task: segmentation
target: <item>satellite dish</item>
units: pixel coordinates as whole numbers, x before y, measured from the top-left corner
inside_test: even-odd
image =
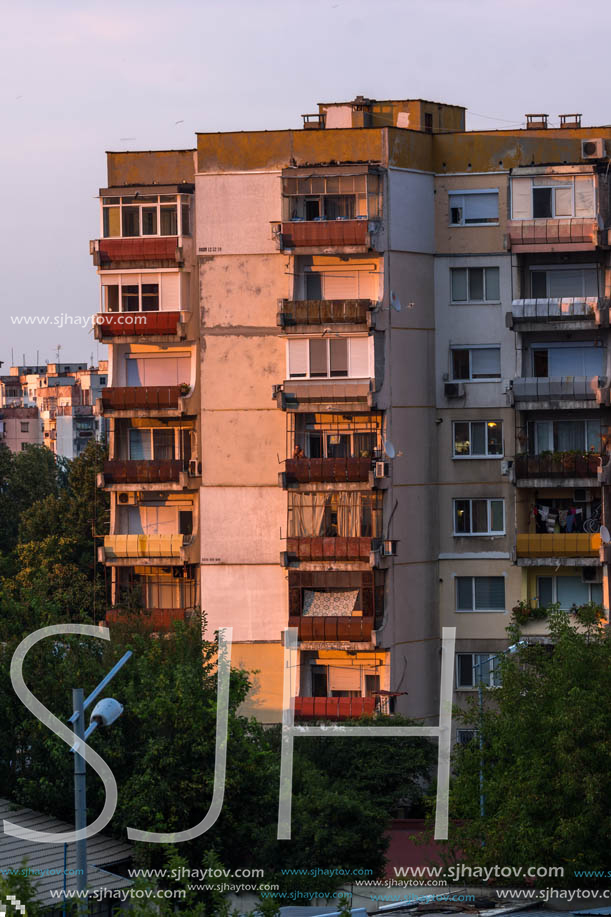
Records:
[[[384,443],[384,451],[388,458],[393,459],[396,455],[396,451],[394,446],[390,440],[386,440]]]
[[[601,525],[600,531],[601,541],[605,544],[611,543],[611,535],[606,525]]]
[[[390,295],[390,303],[392,307],[395,311],[400,312],[402,308],[402,305],[398,297],[395,292],[391,290]]]

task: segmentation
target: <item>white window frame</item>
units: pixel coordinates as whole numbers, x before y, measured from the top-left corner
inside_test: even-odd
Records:
[[[461,382],[476,383],[483,382],[487,383],[492,382],[500,382],[502,378],[501,369],[501,346],[498,344],[479,344],[477,345],[452,345],[450,348],[450,381],[457,382]],[[472,351],[481,349],[490,350],[497,350],[499,354],[499,375],[477,378],[472,378]],[[458,351],[465,350],[469,352],[469,379],[458,379],[454,378],[453,355],[453,351]]]
[[[495,669],[497,672],[499,667],[497,661],[500,654],[492,652],[476,653],[472,653],[456,652],[456,672],[455,683],[457,691],[470,691],[477,690],[479,685],[476,673],[481,673],[481,657],[485,660],[490,658],[490,673],[488,682],[482,681],[483,686],[490,688],[500,686],[500,681],[495,681]],[[459,671],[458,656],[471,656],[471,665],[472,683],[469,685],[459,685]],[[479,660],[480,665],[476,671],[475,667]]]
[[[356,375],[352,375],[351,354],[350,340],[365,339],[365,336],[357,336],[353,335],[340,338],[347,342],[348,371],[346,376],[334,376],[330,375],[330,337],[317,337],[301,338],[291,337],[291,340],[306,340],[308,345],[306,349],[307,353],[306,363],[307,371],[305,375],[290,375],[290,362],[289,345],[290,341],[287,341],[286,356],[286,379],[289,380],[311,379],[316,380],[327,380],[336,381],[348,379],[355,379],[372,378],[371,353],[371,345],[369,336],[367,336],[368,346],[368,354],[369,376]],[[322,375],[310,376],[310,340],[324,340],[327,344],[327,375],[323,376]]]
[[[470,576],[454,575],[454,609],[456,614],[470,614],[493,613],[503,614],[507,611],[506,606],[507,602],[506,595],[506,589],[504,587],[505,595],[505,607],[501,609],[481,608],[475,608],[475,580],[481,578],[500,578],[504,580],[504,586],[506,587],[506,577],[502,574],[498,576],[477,576],[479,575]],[[470,609],[458,609],[458,579],[471,579],[471,584],[472,604],[474,607]]]
[[[529,296],[526,298],[534,298],[532,287],[533,274],[545,273],[546,277],[546,298],[552,298],[549,291],[549,281],[547,276],[549,272],[574,271],[582,271],[582,288],[584,292],[578,294],[573,298],[586,298],[585,287],[585,277],[583,272],[588,271],[594,271],[598,283],[599,279],[598,274],[598,266],[594,263],[586,264],[569,264],[555,265],[551,264],[545,265],[533,265],[529,267],[529,279],[528,288]]]
[[[465,498],[459,497],[452,500],[453,533],[454,537],[491,537],[502,536],[506,534],[506,523],[505,502],[504,498],[495,497],[489,498],[483,497]],[[487,506],[487,530],[483,532],[456,532],[456,502],[468,502],[471,504],[477,500],[486,502]],[[501,502],[503,509],[503,526],[502,530],[490,530],[492,516],[491,505],[492,502]],[[472,508],[470,505],[470,520],[473,518]]]
[[[162,285],[160,275],[154,273],[155,280],[149,279],[146,274],[135,274],[133,279],[126,283],[122,282],[121,275],[116,275],[116,283],[107,283],[101,284],[101,306],[100,311],[106,314],[113,315],[121,314],[158,313],[162,311]],[[152,285],[154,282],[158,287],[158,306],[157,310],[142,310],[142,285]],[[125,286],[138,286],[138,308],[137,312],[126,312],[122,309],[123,304],[122,291]],[[106,307],[106,298],[105,289],[116,285],[119,289],[118,296],[118,312],[109,312]],[[114,280],[113,275],[108,278]]]
[[[573,178],[570,183],[568,181],[557,184],[543,185],[545,184],[536,185],[533,183],[531,189],[531,207],[532,219],[570,219],[574,217],[575,211],[575,183]],[[556,215],[556,197],[555,193],[551,193],[552,208],[551,206],[552,213],[551,217],[534,217],[534,194],[535,190],[550,190],[553,192],[559,188],[565,188],[570,185],[571,189],[571,214]]]
[[[559,577],[555,575],[542,575],[536,577],[537,589],[537,599],[540,605],[539,596],[539,581],[541,578],[548,579],[552,579],[552,603],[556,603],[558,601],[557,592],[557,580],[569,578],[571,577]],[[588,602],[592,602],[592,585],[598,585],[602,587],[602,583],[595,584],[591,583],[582,583],[587,587],[588,597]],[[562,610],[568,610],[567,608]]]
[[[449,226],[453,228],[462,227],[466,227],[499,226],[499,188],[489,188],[487,189],[450,190],[448,193],[449,204],[448,213]],[[463,206],[462,221],[458,223],[452,223],[452,197],[465,197],[471,195],[480,195],[482,194],[495,194],[497,197],[497,216],[496,220],[485,221],[476,223],[465,223],[464,218],[464,208]]]
[[[160,461],[154,457],[154,431],[159,429],[170,430],[174,431],[174,436],[173,457],[170,461],[185,461],[181,456],[182,436],[184,430],[191,431],[191,427],[185,426],[169,427],[160,425],[159,427],[127,427],[127,444],[128,460],[147,461],[140,459],[132,459],[131,452],[131,430],[137,430],[140,432],[148,432],[150,435],[150,451],[152,458],[150,461]]]
[[[100,198],[100,238],[106,239],[129,238],[173,238],[184,235],[192,236],[193,232],[193,195],[177,192],[173,193],[161,194],[157,192],[150,193],[142,192],[143,197],[156,197],[156,202],[135,200],[123,202],[124,198],[133,198],[136,193],[128,194],[105,195]],[[170,207],[174,203],[177,208],[177,232],[168,236],[161,234],[160,229],[161,216],[160,208],[164,206]],[[139,220],[139,234],[134,236],[123,236],[123,218],[122,213],[124,207],[140,207]],[[119,224],[120,236],[104,236],[104,211],[110,207],[119,207]],[[142,234],[142,207],[148,208],[156,207],[157,213],[157,233]],[[189,233],[183,233],[182,205],[189,205]],[[175,202],[160,199],[174,196]],[[117,203],[104,203],[116,200]]]
[[[486,270],[494,270],[498,271],[499,287],[500,294],[500,269],[498,265],[470,265],[465,267],[455,266],[450,268],[450,301],[452,305],[487,304],[485,305],[496,304],[501,304],[501,298],[491,299],[486,298]],[[453,296],[453,272],[459,270],[467,270],[467,278],[468,298],[465,300],[455,300]],[[473,299],[470,294],[470,270],[483,270],[484,299]]]
[[[494,419],[482,419],[468,420],[456,420],[452,422],[452,445],[453,459],[461,460],[502,459],[504,456],[504,440],[503,421]],[[461,454],[456,452],[456,440],[455,427],[457,423],[465,423],[469,424],[469,439],[470,445],[473,441],[473,437],[471,431],[471,424],[476,423],[484,423],[486,426],[486,450],[488,450],[488,437],[487,432],[489,423],[495,423],[499,425],[501,429],[502,452],[498,453],[477,453]]]
[[[583,219],[595,219],[598,211],[598,190],[597,183],[594,178],[594,173],[581,173],[569,174],[570,181],[558,181],[554,184],[554,175],[544,176],[552,183],[548,184],[535,184],[532,176],[513,176],[510,188],[511,200],[511,219],[519,221],[537,219],[570,219],[575,218],[575,209],[576,177],[586,176],[591,178],[592,184],[593,214]],[[553,217],[534,217],[534,189],[556,189],[560,187],[567,187],[570,183],[572,191],[572,215],[565,215],[555,216],[555,195],[552,195],[552,209]],[[531,182],[530,205],[530,216],[516,217],[513,212],[513,179],[522,180],[529,177]],[[558,173],[558,178],[565,177],[566,173],[562,177]]]

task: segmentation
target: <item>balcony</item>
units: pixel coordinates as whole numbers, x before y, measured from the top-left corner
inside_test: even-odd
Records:
[[[600,534],[574,533],[570,534],[517,534],[516,553],[518,566],[545,566],[554,565],[579,566],[598,565],[601,542]]]
[[[564,486],[579,487],[592,486],[596,481],[600,466],[600,457],[594,453],[575,454],[567,452],[565,453],[551,453],[534,455],[528,454],[519,454],[515,456],[514,465],[517,486],[538,488],[556,486],[561,482]]]
[[[376,697],[343,697],[339,698],[327,697],[295,697],[294,702],[295,720],[314,719],[339,720],[357,718],[364,716],[374,716],[376,709]]]
[[[319,536],[287,537],[287,564],[293,561],[323,563],[332,563],[359,562],[369,564],[374,540],[369,537],[360,537],[338,536],[331,537]]]
[[[181,489],[188,486],[189,470],[190,464],[182,460],[113,460],[104,462],[102,474],[98,475],[97,485],[102,488],[122,489],[158,489],[161,484],[166,489]],[[138,485],[130,488],[129,485]],[[197,471],[197,467],[192,470]]]
[[[161,563],[167,565],[197,562],[198,547],[194,535],[187,536],[180,534],[137,534],[131,535],[118,534],[105,536],[103,546],[99,550],[99,562],[115,565],[128,566],[133,565],[135,561],[142,565]]]
[[[113,609],[106,612],[106,625],[132,625],[136,629],[140,628],[149,629],[156,632],[167,632],[171,631],[175,623],[188,621],[191,613],[182,609],[144,609],[136,614],[117,609]]]
[[[557,218],[551,219],[514,220],[508,221],[508,229],[510,248],[515,253],[594,251],[599,243],[598,223],[594,218]]]
[[[144,338],[154,339],[150,342],[172,342],[185,339],[186,331],[185,325],[188,319],[188,314],[184,312],[161,312],[109,313],[98,313],[95,318],[94,330],[96,339],[101,342],[110,342],[119,337],[127,343],[131,340],[138,341]]]
[[[178,236],[167,237],[159,236],[145,236],[143,237],[111,238],[97,239],[90,242],[90,253],[93,257],[93,264],[103,269],[113,269],[117,267],[134,268],[140,267],[145,269],[153,267],[175,267],[184,263],[183,244],[184,240]]]
[[[517,299],[512,302],[512,312],[507,314],[507,325],[512,328],[516,328],[523,332],[544,330],[548,331],[589,330],[596,326],[609,327],[609,300],[596,297],[565,297],[561,298]]]
[[[285,465],[284,481],[287,485],[317,483],[349,483],[368,482],[372,467],[372,460],[368,458],[304,458],[297,459],[287,459]]]
[[[182,386],[143,386],[113,387],[104,389],[98,402],[100,414],[129,417],[139,413],[143,415],[158,414],[169,416],[178,416],[185,413],[185,397],[182,393]]]
[[[288,411],[327,412],[336,406],[343,412],[361,412],[375,407],[375,394],[373,390],[373,379],[337,379],[290,379],[280,386],[275,386],[273,394],[279,409]]]
[[[371,328],[373,324],[373,310],[377,307],[373,300],[361,299],[321,300],[309,300],[297,301],[284,299],[279,301],[279,311],[277,315],[277,325],[288,330],[297,330],[294,326],[315,326],[335,324],[342,325],[364,325]]]
[[[595,376],[561,376],[557,377],[520,377],[512,380],[512,392],[514,401],[520,410],[526,410],[566,408],[568,409],[591,408],[593,404],[600,401],[601,395],[599,391],[606,382],[605,377]]]
[[[298,249],[303,253],[323,253],[327,250],[338,251],[345,253],[365,253],[373,248],[373,235],[377,225],[364,219],[306,220],[297,220],[282,223],[282,250]]]
[[[298,615],[289,617],[289,627],[297,627],[299,640],[303,642],[338,642],[371,643],[374,626],[374,617],[347,616],[313,616]]]

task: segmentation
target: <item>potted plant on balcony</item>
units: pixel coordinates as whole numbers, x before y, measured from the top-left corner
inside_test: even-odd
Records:
[[[562,476],[564,472],[564,457],[563,453],[555,452],[551,454],[551,473],[556,476]]]
[[[587,460],[587,464],[589,476],[596,476],[598,471],[602,464],[600,454],[593,451],[589,451],[591,452],[586,453],[585,457]]]
[[[183,382],[179,384],[179,391],[181,396],[185,396],[188,395],[190,391],[190,387],[188,383],[184,382]]]
[[[543,620],[549,616],[550,612],[558,609],[559,605],[539,606],[537,600],[520,600],[512,607],[512,620],[514,624],[520,626],[536,620]]]
[[[538,473],[542,475],[549,475],[553,474],[553,455],[551,451],[547,450],[542,452],[537,456],[538,460]]]

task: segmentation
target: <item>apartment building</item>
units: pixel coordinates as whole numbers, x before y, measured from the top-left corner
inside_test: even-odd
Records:
[[[379,101],[358,97],[353,102],[320,104],[299,130],[198,134],[195,150],[108,154],[108,187],[101,190],[101,236],[90,245],[101,281],[102,304],[96,334],[110,346],[109,384],[100,401],[110,425],[111,456],[100,483],[112,492],[111,528],[100,554],[113,573],[109,622],[122,616],[136,588],[145,618],[158,630],[200,605],[210,631],[232,625],[235,662],[253,672],[254,688],[247,709],[267,723],[281,719],[285,627],[297,628],[298,646],[293,682],[296,717],[339,719],[365,713],[398,711],[431,722],[437,718],[442,625],[457,627],[456,689],[462,699],[481,677],[494,680],[492,655],[506,651],[511,608],[520,600],[571,605],[601,599],[600,492],[607,428],[607,160],[611,128],[582,128],[578,116],[563,116],[561,127],[549,127],[546,116],[529,116],[524,130],[466,132],[463,108],[419,100]],[[526,625],[532,639],[546,639],[545,620]]]

